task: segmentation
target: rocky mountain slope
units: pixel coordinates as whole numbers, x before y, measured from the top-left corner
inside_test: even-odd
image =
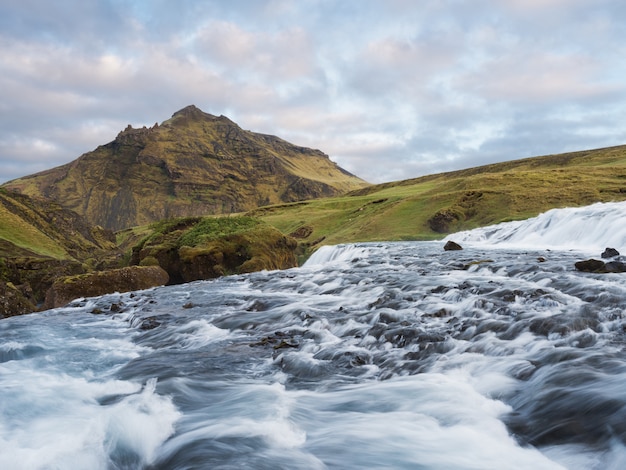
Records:
[[[338,195],[367,186],[366,182],[343,170],[320,151],[293,145],[277,137],[246,131],[224,116],[215,117],[191,105],[175,113],[171,119],[150,128],[135,129],[130,126],[119,134],[115,140],[92,151],[65,165],[5,183],[5,188],[29,195],[49,198],[85,217],[89,223],[114,230],[118,230],[167,218],[241,212],[265,205]]]
[[[54,280],[60,276],[82,273],[92,269],[100,269],[116,264],[121,253],[116,246],[114,232],[86,223],[84,219],[72,211],[63,208],[58,204],[48,200],[38,199],[0,189],[0,316],[32,311],[44,300],[46,292]]]
[[[90,225],[79,215],[53,202],[7,191],[0,188],[0,318],[32,312],[39,309],[58,307],[76,298],[146,288],[167,283],[173,284],[217,277],[222,275],[293,267],[297,264],[295,252],[297,242],[270,225],[248,217],[196,217],[176,218],[126,230],[116,235],[109,230]]]

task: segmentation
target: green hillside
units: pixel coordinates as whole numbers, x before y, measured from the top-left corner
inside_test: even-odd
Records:
[[[82,273],[92,269],[100,269],[116,262],[120,253],[114,241],[114,234],[99,227],[90,226],[77,214],[51,201],[9,192],[0,187],[0,317],[31,312],[43,301],[47,290],[58,276]]]
[[[591,203],[626,200],[626,146],[615,147],[524,159],[372,186],[352,192],[345,196],[260,208],[249,213],[298,238],[306,250],[320,245],[362,241],[403,240],[429,240],[442,238],[448,233],[506,221],[526,219],[553,208],[587,205]]]

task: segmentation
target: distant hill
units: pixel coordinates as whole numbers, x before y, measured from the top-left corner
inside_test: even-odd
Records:
[[[626,146],[613,147],[522,159],[401,181],[369,186],[341,197],[261,208],[249,213],[298,238],[305,253],[320,245],[364,241],[423,240],[438,239],[449,233],[512,220],[522,220],[554,208],[582,206],[597,202],[626,201]]]
[[[177,112],[168,120],[151,128],[134,129],[130,126],[119,134],[115,140],[92,151],[65,165],[5,183],[5,188],[32,196],[49,198],[85,217],[91,224],[117,230],[174,217],[242,212],[266,205],[340,195],[352,190],[365,187],[369,184],[342,169],[320,151],[296,146],[277,137],[246,131],[224,116],[215,117],[191,105]]]

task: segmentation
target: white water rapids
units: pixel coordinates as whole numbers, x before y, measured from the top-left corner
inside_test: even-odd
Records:
[[[0,320],[0,469],[474,469],[626,469],[626,274],[592,274],[575,271],[574,262],[599,253],[608,246],[625,251],[625,203],[552,211],[535,219],[449,236],[466,249],[445,253],[442,242],[370,243],[321,248],[301,269],[258,273],[75,301],[63,308]]]
[[[622,202],[615,203],[598,203],[588,206],[576,208],[554,209],[528,220],[509,222],[454,234],[446,237],[461,244],[468,243],[475,245],[494,245],[518,248],[576,250],[588,252],[598,256],[605,247],[626,247],[626,204]]]

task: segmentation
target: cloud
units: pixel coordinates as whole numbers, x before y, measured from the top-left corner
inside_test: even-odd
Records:
[[[268,79],[279,77],[281,81],[295,79],[306,76],[313,71],[313,49],[307,34],[302,28],[293,28],[279,31],[261,32],[249,31],[233,23],[232,22],[211,22],[200,29],[196,34],[194,40],[196,47],[198,60],[208,59],[209,63],[234,74]]]
[[[625,72],[626,34],[621,20],[626,14],[626,4],[615,0],[546,0],[406,1],[244,0],[218,1],[112,0],[43,2],[6,0],[0,7],[0,182],[67,162],[111,139],[129,123],[137,127],[165,120],[177,110],[191,103],[212,114],[224,114],[247,129],[277,135],[298,144],[321,149],[350,171],[374,183],[525,156],[624,143],[626,136],[620,124],[626,116]]]
[[[602,75],[602,65],[592,58],[580,55],[564,55],[538,51],[524,51],[514,50],[508,55],[495,58],[486,62],[480,70],[460,77],[456,85],[459,89],[474,93],[486,100],[504,101],[516,106],[523,106],[529,102],[534,103],[554,104],[564,101],[579,101],[604,100],[624,91],[623,85],[606,81]]]

